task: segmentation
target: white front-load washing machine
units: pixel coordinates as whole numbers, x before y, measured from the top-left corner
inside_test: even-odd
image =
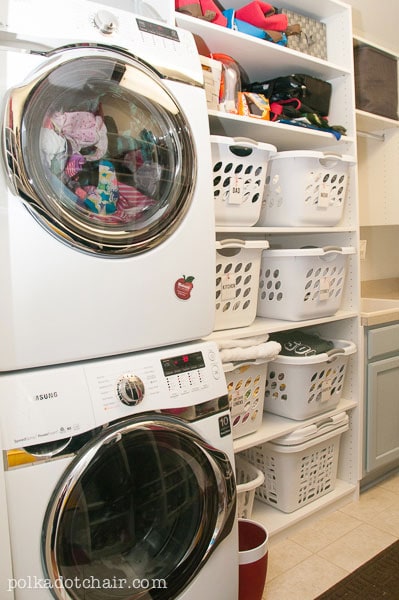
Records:
[[[0,96],[4,98],[1,127],[2,147],[0,182],[0,372],[124,353],[201,338],[210,333],[214,324],[215,274],[214,224],[209,129],[201,66],[193,36],[189,32],[91,2],[71,0],[63,11],[54,0],[10,0],[0,32]],[[39,22],[41,37],[30,33],[35,30]]]
[[[2,443],[4,469],[3,473],[11,550],[12,569],[1,593],[19,600],[44,600],[52,597],[64,600],[137,599],[184,600],[233,600],[237,598],[238,560],[234,457],[225,379],[216,344],[209,342],[195,342],[188,345],[176,346],[129,355],[4,374],[0,379],[0,436]]]

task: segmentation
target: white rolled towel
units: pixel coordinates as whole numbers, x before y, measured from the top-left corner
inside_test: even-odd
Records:
[[[244,348],[258,345],[265,342],[269,339],[269,334],[263,334],[250,337],[234,339],[233,338],[229,338],[217,340],[217,344],[220,350],[227,348],[238,348],[236,347]]]
[[[281,346],[278,342],[272,341],[269,341],[252,346],[244,347],[223,348],[219,350],[222,363],[233,362],[241,362],[249,360],[273,360],[278,355],[281,350]]]

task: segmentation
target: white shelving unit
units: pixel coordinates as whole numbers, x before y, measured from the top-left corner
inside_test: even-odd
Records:
[[[197,19],[176,12],[176,22],[204,40],[211,52],[222,52],[236,59],[252,81],[268,79],[293,73],[306,73],[331,82],[333,88],[329,123],[346,127],[347,135],[338,140],[330,133],[269,122],[213,111],[209,111],[210,133],[235,137],[246,137],[273,144],[280,150],[317,150],[357,156],[353,67],[351,7],[336,0],[321,0],[317,3],[312,0],[276,0],[274,4],[325,22],[327,30],[327,61],[323,60]],[[350,357],[346,375],[344,392],[339,406],[328,415],[344,410],[348,411],[350,422],[349,430],[342,434],[337,484],[335,490],[289,515],[256,500],[253,517],[265,524],[272,536],[286,534],[288,529],[325,510],[329,510],[357,497],[361,472],[361,439],[362,407],[361,343],[359,313],[360,277],[358,252],[350,257],[342,308],[333,316],[297,322],[257,317],[249,327],[214,332],[209,338],[216,341],[227,337],[235,339],[254,335],[298,328],[310,327],[325,337],[353,340],[359,351]],[[350,182],[343,217],[337,227],[216,227],[216,235],[240,237],[247,239],[265,239],[272,243],[294,235],[305,245],[335,245],[359,247],[359,233],[356,165],[351,168]],[[239,452],[290,432],[306,423],[315,423],[326,415],[299,422],[264,412],[262,426],[257,432],[235,440],[235,451]],[[237,8],[243,5],[242,0],[232,0],[228,7]]]

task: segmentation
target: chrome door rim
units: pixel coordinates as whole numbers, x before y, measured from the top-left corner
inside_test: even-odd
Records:
[[[161,244],[177,229],[191,204],[196,183],[197,161],[192,131],[180,105],[163,83],[160,75],[143,62],[121,49],[97,45],[70,45],[52,51],[46,54],[48,61],[33,73],[28,82],[19,87],[13,89],[9,92],[4,115],[3,142],[3,158],[5,162],[11,187],[24,202],[31,214],[51,233],[64,242],[87,253],[113,257],[129,256],[147,251]],[[174,108],[173,124],[181,149],[181,164],[178,164],[175,180],[179,179],[179,186],[173,186],[171,193],[173,210],[160,211],[160,217],[145,225],[137,232],[121,227],[110,230],[98,223],[85,222],[62,205],[54,195],[48,193],[49,186],[41,189],[29,172],[23,150],[24,123],[31,98],[45,81],[58,69],[84,59],[96,59],[116,62],[135,72],[152,86],[157,88],[161,96]]]
[[[124,435],[140,431],[170,432],[176,433],[192,443],[207,459],[217,482],[218,506],[214,530],[206,549],[198,561],[196,567],[185,580],[184,589],[205,564],[215,549],[231,530],[235,518],[236,502],[236,492],[234,471],[226,454],[212,447],[182,421],[176,417],[157,414],[153,417],[134,417],[115,424],[105,429],[93,441],[89,442],[68,466],[58,484],[48,505],[43,525],[42,546],[42,558],[48,579],[55,582],[62,580],[62,575],[58,569],[56,545],[60,519],[73,489],[90,465],[98,452],[105,446],[118,442]],[[69,600],[71,596],[63,589],[57,589],[55,597],[64,600]],[[191,550],[197,545],[198,540],[192,541]]]

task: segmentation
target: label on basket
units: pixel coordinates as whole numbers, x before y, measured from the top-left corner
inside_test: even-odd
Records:
[[[331,379],[327,379],[323,382],[321,391],[320,402],[323,403],[329,401],[331,398]]]
[[[319,292],[319,300],[324,301],[329,299],[329,295],[331,282],[331,277],[325,276],[327,277],[321,277],[320,281]]]
[[[236,295],[236,286],[235,279],[234,275],[227,274],[222,276],[221,281],[221,298],[223,301],[227,300],[231,300],[235,299]]]
[[[228,204],[242,204],[244,200],[244,191],[243,178],[236,175],[232,175],[230,179],[230,184],[228,200]]]
[[[328,183],[324,182],[320,185],[319,191],[318,204],[319,209],[320,208],[326,208],[329,206],[330,186]]]
[[[238,391],[234,391],[231,395],[231,401],[230,408],[232,417],[242,413],[243,412],[244,404],[244,397],[242,393]]]

